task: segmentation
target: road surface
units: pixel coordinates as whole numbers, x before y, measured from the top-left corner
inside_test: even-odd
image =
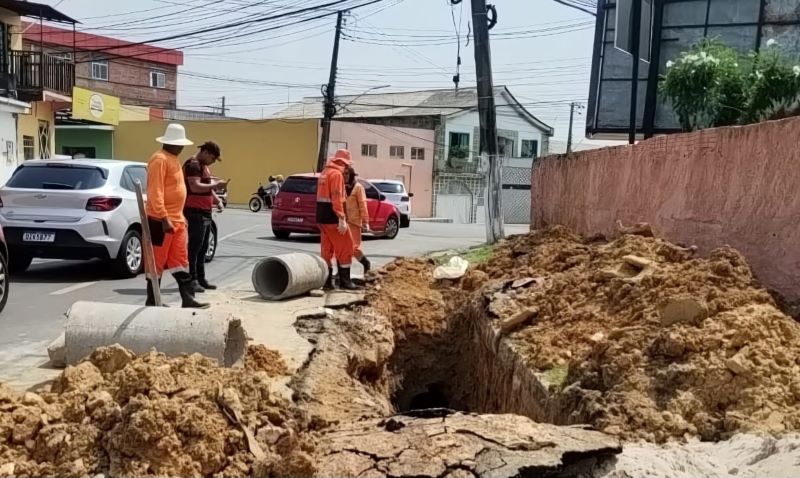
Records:
[[[114,279],[107,264],[101,261],[67,261],[37,260],[27,272],[12,278],[8,304],[0,316],[0,380],[4,379],[3,365],[23,361],[27,357],[40,361],[43,347],[62,332],[64,314],[73,302],[84,300],[130,304],[143,304],[145,297],[144,275],[133,279]],[[311,236],[293,236],[288,240],[278,240],[272,235],[268,212],[252,213],[248,211],[230,209],[216,217],[219,230],[219,244],[215,260],[206,266],[209,281],[223,288],[239,289],[250,286],[250,275],[254,264],[263,257],[282,253],[298,251],[319,252],[318,238]],[[416,256],[439,250],[457,249],[479,244],[485,239],[483,225],[462,225],[412,222],[412,227],[402,230],[395,240],[367,238],[364,243],[365,251],[375,265],[382,265],[397,257]],[[165,277],[163,285],[166,303],[179,303],[176,285],[173,279]],[[506,226],[508,234],[525,232],[528,226]],[[360,273],[360,266],[354,266],[354,273]]]

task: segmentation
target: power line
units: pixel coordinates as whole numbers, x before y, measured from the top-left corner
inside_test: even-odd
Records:
[[[200,29],[192,32],[175,34],[146,41],[132,43],[123,47],[111,47],[95,50],[95,53],[107,51],[124,49],[172,40],[179,39],[235,28],[240,26],[258,23],[290,17],[309,12],[312,12],[326,8],[343,4],[352,0],[336,0],[323,4],[304,8],[290,12],[251,19]],[[377,3],[385,0],[370,0],[366,2],[350,8],[358,8]],[[332,14],[327,13],[321,16]]]

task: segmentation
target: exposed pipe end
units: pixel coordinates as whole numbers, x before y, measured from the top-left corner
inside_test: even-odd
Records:
[[[253,271],[252,278],[253,284],[257,292],[264,298],[268,300],[278,300],[282,298],[287,291],[292,277],[292,273],[289,266],[279,257],[271,257],[261,260],[255,267]]]

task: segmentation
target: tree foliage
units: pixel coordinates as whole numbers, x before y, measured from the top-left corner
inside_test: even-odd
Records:
[[[800,67],[790,63],[774,40],[770,40],[762,52],[743,55],[715,39],[703,39],[673,61],[667,62],[667,71],[661,80],[660,88],[666,98],[670,100],[684,131],[691,131],[710,127],[749,123],[770,119],[779,113],[785,115],[800,96]]]

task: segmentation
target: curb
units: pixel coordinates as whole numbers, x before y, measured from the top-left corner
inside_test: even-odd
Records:
[[[453,223],[453,220],[448,218],[418,218],[412,217],[411,222],[439,223],[444,223],[448,224]]]

